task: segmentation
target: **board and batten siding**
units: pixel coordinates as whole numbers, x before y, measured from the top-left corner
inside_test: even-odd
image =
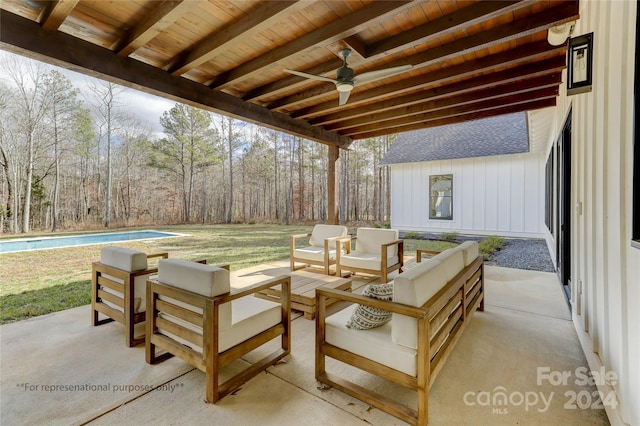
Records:
[[[555,124],[555,139],[560,135],[568,113],[572,113],[572,168],[571,205],[577,207],[571,210],[571,299],[573,320],[591,370],[615,375],[615,379],[597,385],[602,396],[608,398],[604,404],[612,425],[640,425],[640,249],[631,245],[633,180],[633,102],[636,19],[638,5],[636,1],[612,1],[580,0],[580,15],[573,36],[594,33],[593,87],[590,93],[567,96],[563,86],[557,101]],[[567,81],[565,69],[562,81]],[[550,140],[547,152],[553,148]],[[612,391],[616,398],[610,399]]]
[[[545,158],[539,154],[521,154],[398,164],[391,165],[391,225],[394,229],[437,233],[454,231],[462,234],[495,235],[510,237],[527,237],[542,238],[544,223],[544,174]],[[453,220],[429,219],[429,176],[451,174],[453,178]]]

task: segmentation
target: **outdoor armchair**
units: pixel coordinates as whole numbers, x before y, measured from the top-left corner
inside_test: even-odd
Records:
[[[337,238],[346,236],[348,231],[346,227],[338,225],[334,225],[316,224],[311,233],[292,235],[290,237],[290,268],[292,271],[306,267],[311,264],[322,266],[326,275],[330,274],[330,266],[336,264],[336,252],[334,242]],[[296,247],[296,240],[309,237],[309,246],[303,247]],[[296,262],[302,263],[305,265],[296,267]]]
[[[355,237],[350,238],[355,241],[355,250],[351,251],[351,244],[347,241],[345,254],[337,249],[336,258],[336,272],[340,277],[344,271],[362,272],[381,276],[381,282],[386,283],[390,272],[397,270],[402,271],[404,246],[397,230],[373,228],[358,228]],[[336,247],[344,245],[345,239],[336,241]]]
[[[166,259],[159,262],[158,275],[147,281],[146,362],[151,364],[162,361],[174,355],[206,373],[206,402],[214,403],[235,390],[256,375],[289,354],[291,341],[290,330],[291,319],[290,308],[291,289],[289,276],[281,276],[240,289],[231,289],[229,273],[227,269],[176,259]],[[250,352],[277,338],[280,338],[280,347],[220,384],[219,376],[220,370]],[[281,299],[279,303],[254,297],[256,293],[275,286],[281,286]]]
[[[96,326],[114,321],[124,324],[126,329],[125,336],[127,347],[135,346],[144,342],[144,334],[136,338],[134,329],[135,325],[145,321],[145,309],[146,281],[149,276],[157,272],[157,268],[148,268],[148,259],[155,258],[168,258],[168,253],[147,254],[143,252],[121,247],[110,246],[102,248],[100,262],[92,262],[92,325]],[[108,318],[100,319],[101,313]]]

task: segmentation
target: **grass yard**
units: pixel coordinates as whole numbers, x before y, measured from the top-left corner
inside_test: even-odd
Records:
[[[91,303],[91,263],[99,259],[102,245],[86,246],[0,254],[0,325]],[[189,225],[154,227],[154,230],[189,234],[183,237],[116,243],[117,245],[150,253],[168,251],[169,257],[190,260],[206,259],[209,264],[229,263],[233,270],[289,258],[289,235],[311,231],[312,226],[250,225]],[[405,256],[413,256],[417,248],[441,250],[457,245],[449,242],[414,239],[405,239]],[[14,238],[17,236],[6,236],[2,239]],[[349,231],[355,233],[355,228]]]

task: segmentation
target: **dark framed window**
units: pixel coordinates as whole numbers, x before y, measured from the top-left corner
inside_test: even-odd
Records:
[[[546,163],[545,174],[545,224],[553,236],[554,232],[554,225],[553,202],[553,179],[554,175],[553,172],[554,164],[553,166],[554,158],[554,149],[551,149]]]
[[[453,219],[453,175],[448,174],[446,175],[431,175],[429,184],[430,202],[429,217],[430,219],[451,220]]]
[[[640,8],[637,8],[636,31],[636,42],[634,90],[634,116],[635,116],[633,133],[634,137],[633,146],[633,161],[632,194],[633,198],[632,213],[632,246],[640,248],[640,130],[638,125],[640,118],[640,81],[639,83],[640,75],[640,50],[639,46],[640,42]]]

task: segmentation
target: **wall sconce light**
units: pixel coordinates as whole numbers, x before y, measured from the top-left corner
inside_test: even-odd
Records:
[[[564,44],[568,37],[573,33],[574,28],[576,21],[572,21],[566,23],[555,26],[548,29],[548,33],[547,38],[550,45],[557,46]]]
[[[592,91],[593,43],[593,33],[588,34],[569,39],[568,53],[567,95],[573,95]]]

